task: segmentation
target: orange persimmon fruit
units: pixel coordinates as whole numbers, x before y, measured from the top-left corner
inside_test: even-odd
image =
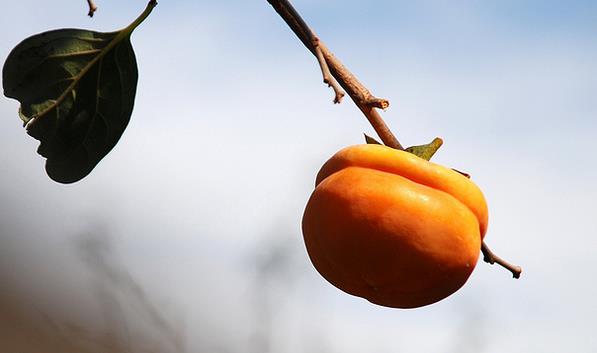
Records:
[[[309,200],[303,216],[302,227],[306,248],[313,265],[324,278],[341,290],[379,305],[398,308],[414,308],[434,303],[452,294],[464,285],[476,265],[487,226],[488,212],[485,199],[479,188],[470,180],[456,171],[428,161],[410,153],[375,144],[350,146],[338,152],[324,164],[317,176],[316,187]]]

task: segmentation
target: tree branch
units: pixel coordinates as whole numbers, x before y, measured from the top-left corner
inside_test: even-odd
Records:
[[[386,109],[389,105],[389,100],[373,96],[367,88],[343,65],[314,33],[304,21],[288,0],[267,0],[270,4],[283,19],[302,42],[319,60],[325,80],[326,70],[329,70],[332,76],[347,93],[367,118],[370,123],[385,145],[396,149],[403,150],[402,146],[390,130],[381,117],[376,109]],[[335,102],[338,98],[339,90],[333,83],[328,82],[334,89],[336,95]]]
[[[93,0],[87,0],[88,5],[89,9],[88,15],[89,17],[93,17],[94,13],[97,11],[97,7]]]
[[[334,78],[348,93],[358,107],[362,111],[385,145],[400,150],[404,149],[384,121],[376,109],[386,109],[389,105],[389,100],[375,97],[370,92],[331,52],[319,39],[309,27],[288,0],[268,0],[269,3],[282,18],[302,42],[317,58],[320,65],[325,82],[334,89],[336,95],[334,102],[338,104],[343,93],[335,83]],[[485,262],[492,264],[496,263],[512,272],[514,278],[519,278],[522,272],[521,267],[511,264],[494,254],[483,241],[481,250],[483,254]],[[471,178],[467,173],[455,170],[466,177]]]

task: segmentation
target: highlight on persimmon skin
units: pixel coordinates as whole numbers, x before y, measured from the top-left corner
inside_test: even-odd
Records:
[[[410,153],[379,145],[368,144],[348,147],[338,152],[324,164],[317,176],[315,189],[308,202],[304,213],[302,225],[305,244],[311,261],[320,274],[333,285],[350,294],[365,298],[375,304],[398,308],[413,308],[431,304],[449,296],[464,285],[477,263],[483,238],[487,230],[488,212],[484,195],[473,182],[451,169],[429,162]]]

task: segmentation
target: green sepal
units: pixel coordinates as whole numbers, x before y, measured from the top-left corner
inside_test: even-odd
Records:
[[[413,154],[419,157],[429,161],[432,157],[443,144],[443,140],[439,137],[434,139],[431,143],[423,145],[414,146],[406,148],[405,151]]]

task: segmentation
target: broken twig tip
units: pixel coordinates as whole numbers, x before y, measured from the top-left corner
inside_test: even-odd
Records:
[[[93,17],[95,12],[97,11],[97,7],[93,0],[87,0],[88,5],[89,9],[88,14],[89,17]]]
[[[502,267],[510,271],[515,279],[519,279],[522,272],[522,268],[520,266],[511,264],[493,253],[489,247],[487,246],[485,242],[482,242],[481,250],[483,255],[483,261],[492,265],[496,263]]]

